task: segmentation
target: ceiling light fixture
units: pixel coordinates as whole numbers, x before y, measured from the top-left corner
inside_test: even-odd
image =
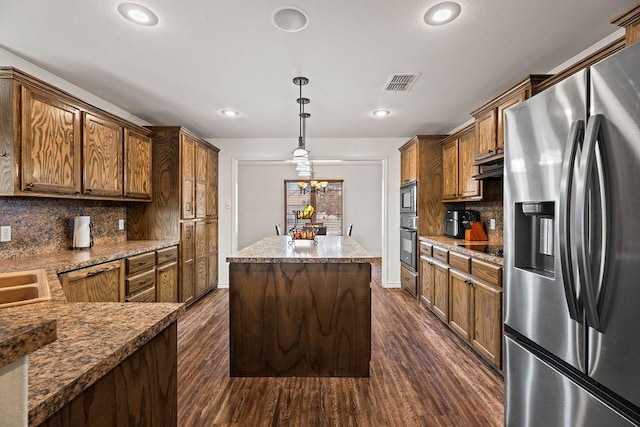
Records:
[[[220,111],[221,114],[228,117],[235,117],[239,115],[240,114],[236,111],[227,109],[224,109]]]
[[[292,82],[299,86],[299,98],[297,98],[297,102],[299,105],[299,129],[300,133],[298,139],[298,145],[292,152],[293,158],[293,162],[296,163],[299,176],[310,176],[305,173],[311,170],[311,163],[308,158],[309,152],[306,148],[306,119],[312,116],[304,111],[304,106],[310,103],[310,99],[302,97],[302,86],[309,84],[309,79],[305,77],[295,77]]]
[[[424,20],[427,24],[435,26],[442,25],[451,22],[460,15],[461,7],[458,3],[452,2],[443,2],[433,6],[424,14]]]
[[[390,111],[388,110],[376,110],[372,112],[372,115],[379,118],[388,116],[390,113]]]
[[[283,6],[275,9],[271,15],[271,20],[274,26],[279,29],[286,32],[298,32],[303,30],[309,25],[309,15],[303,10],[293,6]]]
[[[126,19],[130,21],[139,25],[148,26],[152,26],[156,25],[159,21],[157,15],[149,9],[141,5],[134,3],[122,3],[117,6],[118,12]]]

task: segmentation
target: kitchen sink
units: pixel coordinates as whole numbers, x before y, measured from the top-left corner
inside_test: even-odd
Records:
[[[40,269],[26,271],[6,273],[0,273],[0,308],[18,305],[45,301],[50,299],[50,291],[45,270]]]

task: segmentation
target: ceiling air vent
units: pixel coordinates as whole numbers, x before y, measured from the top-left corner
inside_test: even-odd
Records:
[[[385,91],[393,91],[397,92],[404,91],[409,91],[410,89],[422,73],[393,73],[389,78],[385,85]]]

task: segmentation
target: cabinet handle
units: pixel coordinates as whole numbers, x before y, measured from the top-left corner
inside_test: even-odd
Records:
[[[90,193],[93,191],[91,190],[93,189],[89,188],[85,190],[86,193]]]
[[[472,284],[470,280],[466,279],[464,281],[465,284],[470,285]]]
[[[130,192],[126,192],[125,195],[125,197],[131,196],[132,193]]]
[[[25,190],[28,191],[32,191],[32,190],[34,186],[34,184],[32,183],[27,183],[25,187]]]
[[[7,158],[8,156],[8,154],[6,150],[2,150],[2,154],[0,154],[0,157]]]
[[[192,210],[192,206],[191,202],[187,202],[186,205],[186,210],[187,212],[191,212]]]
[[[493,149],[489,149],[488,152],[489,154],[493,154],[494,152],[494,150]]]
[[[97,275],[98,275],[105,272],[109,270],[108,268],[103,268],[103,269],[92,271],[87,273],[87,277],[91,277]]]

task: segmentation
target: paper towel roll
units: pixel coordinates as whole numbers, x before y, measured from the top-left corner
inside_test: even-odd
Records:
[[[91,246],[91,239],[90,216],[78,216],[74,218],[73,248],[87,248]]]

